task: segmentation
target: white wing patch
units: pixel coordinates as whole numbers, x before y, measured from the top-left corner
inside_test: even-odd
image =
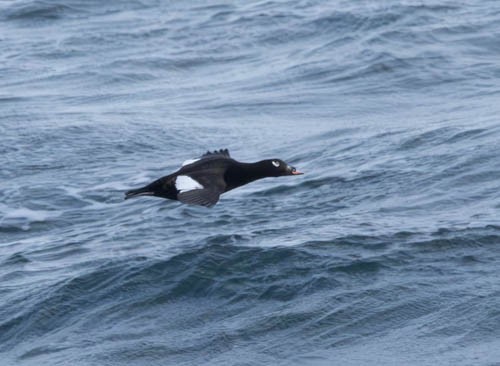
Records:
[[[176,177],[175,185],[177,190],[181,192],[185,192],[198,189],[202,189],[204,188],[200,183],[188,176],[184,175],[180,175]]]
[[[195,159],[189,159],[183,162],[182,165],[183,166],[185,166],[193,163],[200,160],[201,159],[197,158]]]

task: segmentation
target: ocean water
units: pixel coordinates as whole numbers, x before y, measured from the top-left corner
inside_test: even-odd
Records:
[[[500,2],[491,0],[287,1],[155,1],[13,0],[0,3],[0,365],[500,365]],[[235,159],[248,162],[278,157],[294,165],[306,175],[258,181],[224,195],[214,208],[193,207],[152,197],[123,201],[124,192],[176,170],[182,161],[219,148],[228,148]]]

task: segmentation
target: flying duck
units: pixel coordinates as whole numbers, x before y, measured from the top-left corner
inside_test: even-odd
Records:
[[[175,200],[188,204],[211,207],[217,203],[221,194],[259,179],[270,177],[274,177],[290,175],[299,175],[303,174],[280,159],[270,159],[252,163],[242,163],[231,158],[227,148],[212,152],[208,151],[199,158],[185,161],[179,170],[171,174],[158,179],[141,188],[131,190],[125,193],[125,199],[140,196],[152,196]]]

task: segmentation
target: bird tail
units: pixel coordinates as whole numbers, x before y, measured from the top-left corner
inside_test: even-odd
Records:
[[[138,196],[151,196],[155,195],[155,192],[151,190],[149,186],[146,186],[141,188],[127,191],[125,194],[125,199],[127,199]]]

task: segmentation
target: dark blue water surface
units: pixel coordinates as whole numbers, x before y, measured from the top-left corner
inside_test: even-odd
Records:
[[[14,0],[0,3],[0,365],[500,365],[500,2],[491,0],[427,1],[160,1]],[[225,195],[213,210],[152,198],[123,201],[123,193],[177,169],[182,161],[219,148],[229,148],[233,157],[244,162],[279,157],[307,173],[303,176],[261,180]]]

